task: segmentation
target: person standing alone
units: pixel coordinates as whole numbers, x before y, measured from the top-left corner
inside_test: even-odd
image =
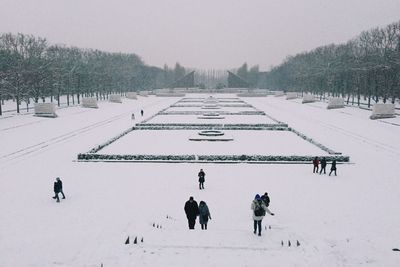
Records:
[[[196,222],[196,218],[199,214],[199,208],[197,203],[192,196],[191,196],[187,202],[185,204],[184,208],[188,221],[189,229],[194,229],[195,224]]]
[[[55,182],[54,183],[54,187],[55,197],[54,195],[53,199],[57,199],[57,202],[60,202],[58,194],[61,193],[63,197],[61,198],[65,199],[65,194],[64,196],[62,182],[59,177],[57,177]]]
[[[200,172],[198,173],[199,181],[198,179],[199,183],[199,187],[200,191],[202,189],[204,189],[205,175],[205,171],[204,173],[203,169],[200,169]]]

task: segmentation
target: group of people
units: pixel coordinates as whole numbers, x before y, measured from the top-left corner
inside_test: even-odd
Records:
[[[188,222],[189,229],[194,229],[195,227],[197,217],[199,217],[199,220],[202,230],[207,230],[207,225],[209,220],[211,220],[211,215],[208,207],[205,201],[200,201],[199,205],[194,199],[191,195],[189,199],[185,204],[184,209]],[[261,196],[257,194],[251,204],[251,208],[253,212],[254,230],[254,234],[258,233],[259,236],[261,236],[262,228],[262,221],[267,212],[269,214],[274,217],[274,213],[269,210],[270,198],[267,192],[266,192]],[[199,189],[202,190],[204,189],[205,173],[201,168],[198,174]]]
[[[208,220],[212,218],[211,217],[209,209],[205,201],[200,201],[199,205],[194,199],[192,195],[187,202],[185,204],[184,208],[188,221],[189,229],[194,229],[194,228],[196,221],[197,216],[199,216],[199,220],[201,227],[202,230],[207,230],[207,226]],[[199,188],[200,190],[204,189],[205,176],[205,172],[201,168],[198,174]]]
[[[321,160],[321,162],[318,157],[315,157],[313,160],[313,173],[317,173],[322,174],[323,171],[325,175],[326,174],[326,170],[327,162],[325,157],[324,156]],[[331,168],[330,170],[329,177],[334,171],[335,176],[337,176],[336,169],[337,171],[336,164],[336,160],[333,160],[331,164]],[[319,165],[321,165],[321,169],[319,171]]]

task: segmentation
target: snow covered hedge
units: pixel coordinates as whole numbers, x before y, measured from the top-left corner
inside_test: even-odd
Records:
[[[239,97],[266,97],[269,95],[265,93],[240,93],[236,95]]]
[[[98,108],[98,106],[97,99],[93,97],[84,97],[81,102],[81,106],[85,108]]]
[[[288,92],[286,96],[287,101],[288,100],[295,99],[298,97],[296,92]]]
[[[333,97],[329,99],[329,103],[328,104],[327,109],[331,109],[344,108],[345,104],[344,103],[344,99],[339,97]]]
[[[373,107],[372,114],[370,117],[370,119],[374,119],[391,118],[395,117],[395,105],[393,104],[385,104],[381,103],[383,104],[375,104]]]
[[[157,115],[198,115],[203,114],[208,112],[210,111],[168,111],[164,112]],[[215,111],[222,115],[264,115],[266,114],[262,111],[243,111],[237,112],[219,111]]]
[[[88,153],[95,153],[102,149],[103,148],[114,142],[120,138],[134,130],[135,130],[135,127],[132,127],[118,135],[110,139],[104,143],[97,146],[89,151]]]
[[[137,99],[137,93],[135,92],[127,92],[126,94],[126,98],[131,99]]]
[[[294,162],[312,162],[315,156],[314,155],[306,156],[291,156],[269,155],[198,155],[198,160],[201,161],[222,161],[220,162],[226,161],[241,162],[245,161],[249,162],[253,161],[254,162],[287,162],[285,161]],[[320,156],[320,158],[325,157],[328,162],[334,160],[338,162],[348,162],[350,157],[344,156]]]
[[[122,100],[120,95],[116,94],[113,94],[109,95],[109,101],[115,103],[122,103]]]
[[[83,161],[168,161],[175,161],[182,162],[180,161],[203,162],[276,162],[312,162],[315,156],[314,155],[306,156],[291,156],[269,155],[144,155],[140,154],[136,155],[119,155],[93,154],[87,153],[78,155],[78,160]],[[324,156],[328,162],[335,160],[338,162],[349,162],[349,157],[345,156]]]
[[[324,151],[328,152],[330,154],[339,155],[343,154],[342,153],[334,151],[334,150],[328,148],[320,143],[317,142],[311,138],[310,138],[304,134],[301,133],[294,129],[289,127],[288,129],[299,136],[300,137],[309,142],[315,145]]]
[[[305,103],[311,103],[316,101],[314,95],[310,94],[305,94],[303,97],[302,103],[304,104]]]
[[[48,117],[55,118],[57,117],[55,104],[53,103],[35,103],[34,106],[34,115],[40,117]]]
[[[282,91],[275,91],[274,94],[275,97],[279,97],[284,96],[284,92]]]

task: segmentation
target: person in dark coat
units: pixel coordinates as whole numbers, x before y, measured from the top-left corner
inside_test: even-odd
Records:
[[[199,208],[197,203],[192,196],[191,196],[189,200],[185,203],[184,209],[188,220],[189,229],[194,229],[196,221],[196,218],[199,214]]]
[[[144,111],[142,109],[141,111],[141,116],[145,115],[144,114]]]
[[[326,159],[327,158],[323,157],[320,163],[321,165],[320,173],[321,175],[323,170],[324,174],[326,174],[326,166],[327,164]]]
[[[257,228],[258,226],[258,235],[261,236],[262,225],[262,221],[266,213],[271,214],[269,215],[274,216],[274,213],[273,213],[267,208],[265,204],[262,200],[260,196],[260,195],[257,194],[252,202],[251,207],[253,211],[254,230],[254,234],[256,234],[257,232]]]
[[[203,230],[207,230],[207,225],[209,218],[211,221],[211,217],[208,206],[207,205],[204,201],[200,201],[199,206],[199,221],[201,225],[201,229]]]
[[[313,161],[313,173],[318,173],[319,165],[319,161],[318,157],[315,157]]]
[[[199,181],[198,179],[199,183],[199,187],[200,191],[202,189],[204,189],[205,175],[205,171],[204,173],[203,169],[200,169],[200,172],[198,173]]]
[[[334,170],[335,177],[336,175],[337,177],[336,169],[337,171],[336,166],[336,160],[333,160],[332,162],[330,171],[329,175],[329,177]]]
[[[264,195],[261,196],[261,198],[266,206],[267,207],[269,207],[270,201],[270,199],[267,192],[265,192]]]
[[[64,196],[62,182],[58,176],[56,179],[56,182],[54,182],[54,187],[55,197],[54,195],[53,199],[57,199],[57,202],[60,202],[58,194],[61,193],[63,197],[61,198],[65,199],[65,194]]]

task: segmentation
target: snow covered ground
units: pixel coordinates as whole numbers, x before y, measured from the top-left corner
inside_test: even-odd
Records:
[[[29,115],[4,115],[0,120],[0,266],[128,266],[363,266],[400,266],[400,254],[391,249],[400,246],[400,216],[398,205],[400,201],[400,118],[373,121],[368,119],[370,111],[353,108],[326,110],[326,103],[301,104],[299,100],[289,100],[273,97],[243,99],[248,103],[332,149],[350,156],[351,163],[338,165],[338,176],[313,174],[311,164],[180,164],[75,162],[77,154],[86,151],[132,126],[131,113],[135,113],[138,123],[179,100],[181,98],[159,98],[151,96],[116,104],[100,101],[98,110],[75,107],[57,110],[57,119],[40,118]],[[200,230],[198,223],[194,231],[188,231],[183,206],[189,196],[208,202],[212,218],[207,231]],[[268,226],[261,237],[253,235],[250,205],[254,194],[268,192],[271,198],[270,209],[277,215],[263,219],[263,226]],[[58,175],[63,180],[66,199],[57,204],[52,198],[53,181]],[[198,190],[197,173],[201,167],[206,171],[205,190]],[[144,136],[143,149],[156,149],[152,136]],[[245,141],[247,148],[260,149],[259,140],[254,138]],[[137,236],[144,243],[124,245],[128,236],[133,240]],[[277,139],[273,142],[287,149],[285,138]],[[140,109],[144,109],[144,118],[139,113]],[[294,246],[297,239],[301,246]],[[289,239],[292,247],[286,246]]]

